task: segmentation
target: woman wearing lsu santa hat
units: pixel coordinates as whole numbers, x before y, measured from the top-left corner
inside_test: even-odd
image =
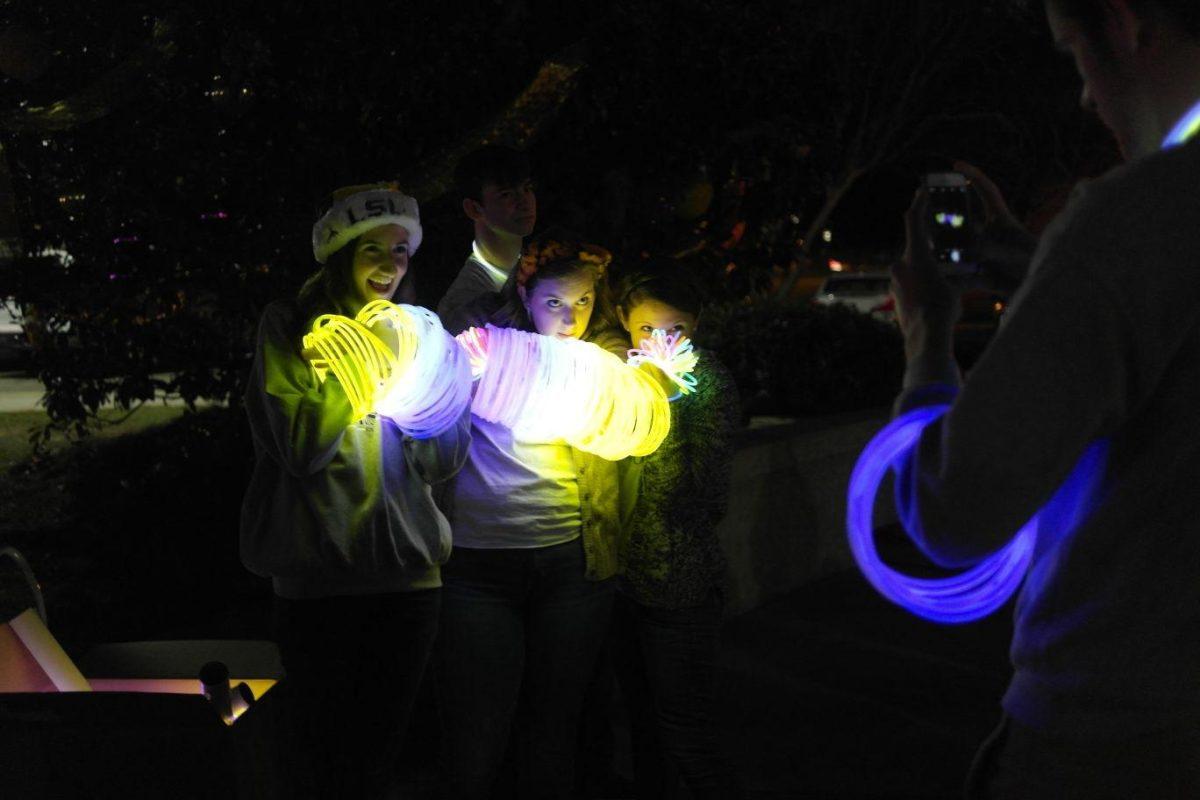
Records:
[[[272,579],[276,598],[275,628],[292,696],[294,775],[304,775],[295,795],[346,798],[387,796],[397,751],[436,633],[440,601],[440,566],[450,554],[450,526],[432,500],[430,485],[448,479],[463,465],[469,445],[469,411],[444,434],[420,441],[406,435],[388,418],[369,415],[357,420],[346,392],[332,373],[319,382],[310,362],[316,354],[301,349],[302,337],[321,313],[353,317],[370,300],[391,299],[406,276],[422,235],[416,201],[387,184],[340,189],[313,229],[313,254],[319,266],[294,299],[273,303],[263,312],[246,400],[257,460],[241,513],[241,555],[249,570]],[[374,332],[387,342],[392,332],[377,325]]]

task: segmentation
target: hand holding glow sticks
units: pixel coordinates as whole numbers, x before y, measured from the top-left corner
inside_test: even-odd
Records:
[[[641,340],[641,348],[629,349],[627,363],[631,366],[638,366],[644,363],[652,364],[657,367],[678,387],[679,395],[685,395],[694,391],[698,381],[692,373],[698,363],[699,357],[694,351],[691,341],[685,336],[656,329],[652,333],[650,338]]]
[[[322,315],[314,321],[311,332],[305,335],[302,341],[302,348],[318,355],[309,361],[319,382],[324,382],[331,371],[341,385],[351,403],[355,419],[360,419],[373,410],[376,396],[382,392],[394,376],[398,377],[412,359],[401,361],[398,352],[393,352],[369,329],[366,316],[361,312],[356,318],[352,319],[339,315]],[[397,335],[398,349],[409,337]]]
[[[375,411],[393,419],[404,432],[416,438],[434,437],[449,427],[462,414],[470,400],[470,366],[468,356],[444,330],[435,314],[420,307],[399,305],[377,299],[363,307],[353,320],[339,315],[323,315],[314,322],[312,331],[303,338],[302,347],[318,355],[310,362],[320,382],[332,371],[350,400],[356,420]],[[393,341],[386,345],[376,331]]]
[[[471,371],[472,380],[477,380],[482,374],[486,368],[488,359],[488,344],[487,329],[471,327],[459,334],[455,337],[459,344],[468,355]]]

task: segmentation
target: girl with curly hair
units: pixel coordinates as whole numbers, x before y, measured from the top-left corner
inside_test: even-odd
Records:
[[[438,658],[439,697],[446,736],[447,795],[464,799],[489,797],[512,730],[519,732],[515,750],[520,797],[568,797],[572,786],[577,724],[583,697],[607,629],[613,603],[619,527],[619,496],[616,464],[572,447],[561,441],[524,441],[509,429],[473,415],[470,455],[443,504],[454,530],[453,555],[443,571],[444,591]],[[623,357],[628,346],[615,324],[603,279],[612,256],[604,249],[552,231],[531,244],[501,292],[479,299],[463,316],[478,325],[517,328],[547,336],[586,340]],[[513,727],[519,699],[524,719]]]

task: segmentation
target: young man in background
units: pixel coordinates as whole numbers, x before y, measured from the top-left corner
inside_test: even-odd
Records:
[[[454,334],[466,325],[459,312],[468,304],[483,294],[498,292],[507,280],[520,257],[524,240],[532,231],[536,223],[536,201],[528,158],[524,153],[501,145],[487,145],[465,156],[456,168],[455,184],[462,198],[462,209],[475,226],[472,250],[460,272],[438,304],[437,312],[446,328]]]

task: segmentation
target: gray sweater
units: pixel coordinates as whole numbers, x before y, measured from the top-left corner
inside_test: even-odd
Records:
[[[294,303],[278,301],[267,308],[260,324],[255,359],[246,392],[246,405],[256,453],[256,464],[243,504],[241,518],[241,556],[250,571],[273,578],[276,594],[289,599],[413,590],[440,586],[439,566],[450,554],[450,525],[433,502],[430,484],[447,480],[457,472],[467,457],[470,435],[469,410],[448,431],[435,438],[419,441],[403,434],[390,419],[371,415],[354,423],[350,403],[334,377],[318,385],[310,367],[300,356]]]
[[[438,304],[437,313],[446,329],[453,332],[459,332],[467,327],[465,315],[469,314],[467,309],[481,296],[500,291],[508,277],[496,267],[485,263],[476,255],[476,249],[473,245],[472,252]]]
[[[1200,140],[1134,161],[1081,189],[1043,237],[1026,281],[1014,301],[1006,322],[961,389],[928,384],[913,364],[896,411],[953,399],[949,413],[924,431],[919,446],[898,470],[897,499],[923,551],[944,566],[962,566],[998,548],[1053,495],[1091,441],[1110,442],[1103,479],[1091,497],[1091,511],[1078,526],[1056,524],[1054,513],[1043,519],[1033,563],[1018,600],[1011,654],[1015,673],[1002,705],[1015,720],[1056,735],[1074,738],[1117,738],[1194,723],[1200,708],[1200,388]]]

